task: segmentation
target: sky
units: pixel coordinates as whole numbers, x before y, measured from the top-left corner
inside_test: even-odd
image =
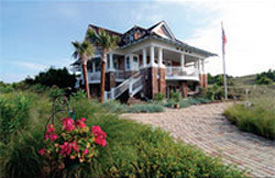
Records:
[[[225,33],[227,38],[226,51],[226,70],[229,75],[240,76],[257,73],[271,69],[275,69],[275,55],[274,51],[275,35],[275,1],[270,0],[253,0],[247,1],[243,0],[211,1],[205,0],[199,1],[169,0],[171,1],[156,0],[148,1],[142,0],[122,1],[92,0],[88,1],[44,0],[29,1],[21,0],[0,0],[0,81],[9,82],[16,82],[22,80],[28,76],[33,76],[53,66],[57,68],[64,67],[68,67],[74,59],[72,57],[73,50],[72,41],[82,41],[89,23],[97,25],[120,32],[125,32],[133,26],[138,25],[146,28],[164,19],[176,37],[181,40],[189,44],[209,51],[217,54],[220,56],[207,58],[205,69],[213,75],[222,73],[221,42],[221,21],[223,21]]]

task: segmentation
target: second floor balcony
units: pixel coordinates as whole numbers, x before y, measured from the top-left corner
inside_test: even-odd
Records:
[[[196,68],[188,68],[176,67],[170,66],[172,67],[166,67],[166,80],[188,80],[199,81],[199,70]]]

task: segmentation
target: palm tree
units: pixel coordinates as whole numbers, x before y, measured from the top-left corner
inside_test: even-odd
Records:
[[[72,42],[73,45],[75,49],[74,50],[73,56],[75,59],[79,59],[80,58],[82,66],[82,70],[84,78],[86,93],[87,91],[87,98],[90,98],[90,90],[88,82],[87,64],[87,61],[92,58],[93,55],[95,50],[93,45],[88,41],[80,42],[74,41],[76,42]]]
[[[93,30],[89,30],[88,33],[88,38],[91,38],[95,43],[101,50],[101,89],[100,94],[101,92],[100,101],[103,102],[104,102],[105,80],[105,72],[106,58],[107,53],[116,48],[120,39],[118,36],[110,35],[105,31],[103,30],[99,30],[98,33]]]

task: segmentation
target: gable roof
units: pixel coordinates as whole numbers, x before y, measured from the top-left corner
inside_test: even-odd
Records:
[[[165,21],[162,21],[154,25],[148,29],[149,31],[157,34],[165,38],[169,38],[170,39],[175,40],[175,37],[171,30]]]
[[[202,49],[188,45],[188,44],[183,42],[180,40],[176,39],[176,38],[169,27],[165,21],[161,21],[146,29],[142,27],[136,25],[128,30],[124,33],[121,33],[117,32],[107,29],[90,24],[89,27],[95,29],[96,31],[100,30],[104,30],[110,34],[111,35],[115,35],[120,36],[121,40],[119,44],[119,48],[123,49],[134,44],[139,43],[147,39],[153,39],[161,41],[167,43],[175,45],[179,48],[183,48],[181,49],[186,50],[192,51],[205,56],[208,57],[213,56],[217,56],[217,54],[212,53]],[[139,30],[143,32],[137,39],[130,40],[125,42],[124,38],[132,31],[136,31],[134,30]]]

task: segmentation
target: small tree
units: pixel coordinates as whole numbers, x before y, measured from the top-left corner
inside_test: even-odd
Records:
[[[77,59],[81,58],[82,68],[83,75],[84,77],[85,87],[87,94],[87,98],[90,98],[90,90],[88,82],[87,64],[87,61],[93,56],[94,52],[95,51],[93,45],[88,41],[80,42],[74,41],[76,42],[72,42],[73,46],[74,46],[75,50],[73,54],[73,57]]]
[[[119,37],[113,35],[109,35],[106,31],[102,30],[99,30],[98,33],[93,30],[89,30],[88,33],[88,39],[90,38],[95,41],[96,47],[97,45],[100,49],[101,47],[101,88],[100,95],[101,93],[100,100],[102,102],[104,102],[105,82],[105,72],[106,58],[107,53],[116,48],[118,43],[120,39]]]

